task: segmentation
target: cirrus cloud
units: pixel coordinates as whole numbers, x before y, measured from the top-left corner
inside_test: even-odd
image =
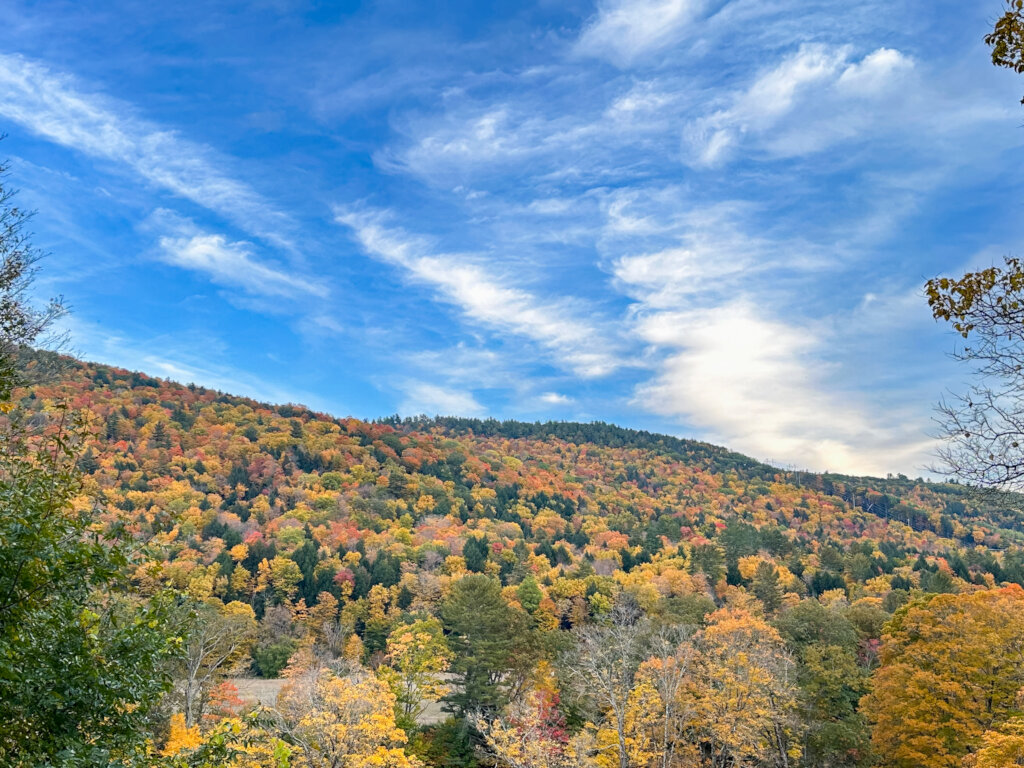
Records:
[[[702,0],[605,0],[599,4],[597,12],[585,25],[575,47],[576,53],[607,59],[618,66],[626,67],[643,57],[666,47],[674,42],[682,31],[693,21],[703,6]]]

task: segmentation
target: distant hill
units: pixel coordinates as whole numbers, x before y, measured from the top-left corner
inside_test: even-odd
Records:
[[[250,601],[261,614],[268,586],[259,582],[261,563],[279,556],[294,561],[300,574],[293,596],[311,606],[324,590],[344,599],[361,599],[377,584],[392,588],[423,575],[463,568],[493,572],[510,586],[533,572],[548,589],[559,580],[589,580],[585,592],[627,582],[634,571],[656,574],[668,564],[705,577],[708,592],[749,583],[751,564],[764,559],[782,569],[785,590],[803,595],[842,587],[853,597],[885,594],[893,583],[919,589],[940,571],[962,586],[1024,581],[1024,519],[1015,508],[979,501],[962,486],[897,478],[882,479],[786,472],[717,446],[598,423],[530,423],[452,418],[383,419],[375,422],[318,414],[302,406],[269,404],[111,367],[44,356],[33,357],[32,367],[61,362],[60,371],[23,392],[25,406],[42,411],[60,401],[89,414],[92,433],[79,464],[87,476],[82,503],[96,503],[105,522],[124,521],[133,535],[161,548],[165,577],[183,588],[204,589],[222,598]],[[559,622],[572,623],[573,599],[553,597]]]

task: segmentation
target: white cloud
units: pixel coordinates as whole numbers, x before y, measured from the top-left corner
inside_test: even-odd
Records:
[[[210,150],[136,116],[128,105],[99,95],[84,92],[72,79],[18,55],[0,54],[0,115],[19,123],[38,135],[86,155],[121,164],[152,184],[224,216],[250,233],[282,246],[291,247],[279,231],[288,225],[289,218],[277,211],[248,186],[229,177],[217,168],[220,163]]]
[[[528,212],[540,215],[549,216],[558,216],[572,211],[574,207],[578,205],[578,201],[570,199],[560,198],[545,198],[543,199],[534,200],[526,207]]]
[[[841,90],[858,94],[871,94],[880,92],[890,85],[894,77],[911,69],[914,65],[912,60],[897,50],[886,48],[881,48],[866,56],[861,62],[851,64],[845,68],[838,80],[837,87]]]
[[[553,406],[562,406],[569,405],[575,402],[574,398],[568,396],[557,392],[546,392],[541,394],[539,399],[545,404]]]
[[[565,366],[582,376],[595,377],[609,374],[622,365],[614,345],[599,328],[580,318],[567,300],[546,300],[513,284],[506,275],[497,274],[466,256],[436,253],[425,240],[409,236],[400,230],[386,227],[381,213],[339,209],[335,212],[337,221],[349,227],[369,256],[404,268],[413,278],[436,288],[446,300],[456,305],[468,318],[485,326],[527,338],[546,348],[557,364]]]
[[[335,318],[328,315],[318,314],[309,317],[304,326],[305,330],[316,335],[323,335],[334,336],[346,334],[346,328]]]
[[[610,255],[608,268],[619,291],[637,300],[646,309],[669,310],[718,303],[725,297],[749,290],[752,280],[762,280],[767,273],[775,280],[796,273],[812,272],[836,262],[836,248],[823,255],[818,247],[795,238],[774,239],[767,235],[756,215],[759,207],[750,203],[724,202],[712,205],[694,206],[687,191],[674,187],[612,192],[606,199],[605,251]],[[643,249],[636,243],[654,243],[654,247]]]
[[[637,390],[637,403],[648,410],[696,426],[714,440],[759,458],[776,458],[805,468],[882,475],[897,468],[910,469],[926,464],[932,442],[912,425],[899,423],[892,412],[876,418],[855,393],[837,389],[832,375],[819,358],[825,340],[812,326],[792,324],[766,317],[751,301],[742,299],[707,310],[654,313],[641,318],[636,331],[647,341],[669,351],[656,378]]]
[[[802,89],[831,78],[848,55],[846,49],[832,49],[819,45],[805,45],[793,56],[785,60],[773,69],[761,75],[747,91],[738,97],[727,115],[729,120],[756,129],[770,126],[777,118],[790,110],[796,98]]]
[[[613,265],[613,275],[627,293],[643,295],[646,303],[652,306],[663,307],[679,306],[680,301],[693,299],[698,294],[712,286],[720,288],[723,280],[750,274],[750,270],[763,269],[768,265],[758,265],[751,262],[747,253],[730,259],[731,254],[720,253],[717,259],[712,254],[696,248],[684,247],[672,247],[656,252],[619,258]]]
[[[453,97],[442,112],[397,123],[405,139],[393,148],[375,153],[374,160],[382,169],[412,173],[436,185],[461,191],[473,185],[473,196],[481,196],[480,184],[486,185],[489,178],[507,179],[506,174],[532,176],[542,189],[554,185],[617,180],[642,175],[654,149],[656,155],[677,156],[681,97],[671,84],[652,80],[617,88],[609,104],[603,101],[604,93],[580,95],[568,106],[557,96],[549,101],[542,90],[524,90],[512,97],[485,103],[466,97]]]
[[[420,381],[410,381],[403,387],[404,398],[399,407],[399,413],[408,416],[424,414],[431,416],[437,415],[448,416],[482,416],[487,410],[475,398],[471,392],[464,390],[455,390]]]
[[[162,259],[170,264],[208,275],[211,280],[219,284],[240,287],[254,295],[294,298],[301,296],[315,296],[324,298],[329,294],[324,284],[316,284],[260,262],[253,254],[251,243],[231,241],[221,234],[196,232],[179,236],[164,236],[159,239]]]
[[[576,45],[577,53],[606,59],[620,67],[627,67],[642,57],[662,49],[676,41],[682,31],[692,22],[702,5],[701,0],[602,0],[595,16],[587,22]]]
[[[407,170],[422,176],[440,175],[448,171],[463,172],[467,169],[512,160],[537,153],[540,149],[540,136],[529,136],[533,132],[528,124],[511,124],[508,109],[501,105],[488,108],[484,113],[445,115],[439,125],[423,126],[421,120],[409,128],[415,137],[410,146],[398,153],[387,152],[375,154],[375,160],[382,168]]]
[[[667,93],[662,91],[656,81],[647,81],[637,83],[626,93],[615,100],[606,111],[607,116],[615,118],[632,117],[639,115],[643,115],[648,118],[650,114],[663,109],[672,103],[676,98],[674,94]]]
[[[898,470],[916,473],[926,462],[931,443],[924,434],[927,406],[904,414],[900,404],[858,390],[872,374],[870,360],[856,365],[861,378],[847,377],[852,346],[873,348],[877,358],[879,339],[892,336],[898,323],[870,327],[849,315],[821,316],[813,322],[798,319],[808,313],[798,291],[842,264],[844,254],[765,227],[761,207],[748,203],[724,203],[696,208],[683,188],[668,187],[614,193],[607,198],[604,246],[614,287],[634,301],[626,318],[637,342],[645,344],[652,377],[635,388],[634,404],[677,423],[708,439],[751,455],[820,470],[883,474]],[[851,328],[859,328],[869,337],[858,346]],[[643,251],[636,245],[651,242],[657,246]]]
[[[696,165],[715,165],[723,161],[743,143],[760,139],[779,154],[793,155],[820,150],[839,139],[855,135],[865,128],[871,117],[865,113],[862,99],[882,97],[913,67],[912,61],[898,51],[882,48],[851,64],[849,47],[833,47],[817,44],[805,44],[794,54],[760,75],[746,90],[733,95],[729,106],[692,122],[685,131],[684,139],[689,151],[689,161]],[[799,126],[796,141],[773,139],[772,135],[790,115]]]
[[[565,154],[590,144],[602,126],[589,124],[570,113],[549,118],[531,102],[518,108],[510,104],[496,103],[481,111],[477,105],[469,104],[463,109],[454,108],[433,119],[419,119],[405,127],[411,142],[400,150],[375,153],[374,160],[382,168],[409,172],[437,183],[460,185],[467,175],[504,169],[520,172],[525,164],[549,157],[559,169],[565,166]]]
[[[433,380],[443,380],[463,388],[491,390],[514,387],[524,383],[526,376],[515,366],[528,361],[511,360],[497,351],[480,345],[472,345],[460,342],[453,346],[437,349],[417,349],[405,356],[409,366],[417,369]]]

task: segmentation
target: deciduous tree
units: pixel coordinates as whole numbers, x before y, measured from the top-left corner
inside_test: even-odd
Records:
[[[564,656],[564,663],[568,679],[578,696],[585,697],[596,709],[596,716],[607,723],[613,738],[610,747],[620,768],[631,768],[634,764],[631,733],[628,724],[630,713],[630,697],[636,684],[638,671],[647,654],[650,636],[650,625],[634,605],[619,602],[605,622],[578,628],[576,635],[577,645]]]
[[[933,595],[911,603],[896,612],[883,638],[880,665],[873,678],[873,690],[862,700],[862,708],[873,724],[872,743],[885,764],[894,768],[956,768],[964,758],[978,749],[986,732],[999,729],[1017,710],[1017,696],[1024,683],[1024,590],[1015,585],[1006,588],[963,595]]]
[[[210,600],[198,605],[185,640],[181,682],[185,726],[190,727],[200,724],[210,691],[247,656],[258,627],[251,606],[238,602],[232,602],[225,605],[216,600]]]
[[[711,768],[742,765],[753,762],[761,765],[788,768],[800,755],[794,666],[777,631],[748,610],[739,607],[722,609],[711,615],[708,627],[698,636],[699,652],[696,671],[689,693],[693,700],[692,737],[698,745],[701,765]]]
[[[144,747],[146,718],[171,682],[165,674],[166,663],[175,651],[175,638],[168,617],[169,600],[163,592],[146,601],[132,594],[130,574],[144,563],[115,529],[103,533],[96,524],[96,509],[90,502],[74,503],[82,488],[75,461],[84,435],[83,424],[61,406],[32,411],[11,397],[24,380],[19,355],[22,346],[37,343],[60,306],[36,309],[27,294],[38,254],[27,239],[25,213],[15,206],[0,165],[0,413],[0,588],[0,764],[14,767],[104,765],[117,761],[130,765]]]
[[[993,31],[985,37],[985,41],[992,49],[992,62],[997,66],[1008,68],[1018,73],[1024,73],[1024,0],[1007,0],[1005,12],[994,24]]]
[[[533,691],[527,696],[509,706],[506,712],[490,721],[480,718],[474,720],[475,727],[483,734],[487,748],[499,764],[508,768],[585,768],[594,764],[586,756],[586,749],[572,739],[557,708],[557,699],[546,691]]]
[[[406,755],[403,747],[407,736],[396,724],[394,718],[395,699],[386,683],[369,674],[358,671],[349,676],[340,676],[328,670],[318,670],[292,680],[282,691],[278,699],[279,726],[295,746],[292,768],[413,768],[420,765],[419,761]]]
[[[430,618],[396,628],[388,638],[385,665],[378,669],[378,676],[388,684],[396,700],[396,718],[400,726],[408,730],[415,727],[428,702],[437,702],[447,691],[442,675],[447,670],[451,660],[451,653],[445,642],[441,625],[436,619]]]

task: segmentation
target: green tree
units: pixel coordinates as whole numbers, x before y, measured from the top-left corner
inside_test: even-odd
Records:
[[[532,615],[537,611],[544,596],[538,585],[534,576],[528,575],[520,584],[517,589],[517,596],[521,605],[528,613]]]
[[[498,712],[508,701],[509,671],[515,666],[513,655],[519,638],[527,634],[522,612],[514,611],[503,599],[499,582],[494,578],[481,574],[468,574],[455,583],[440,609],[442,621],[448,636],[448,644],[454,655],[450,670],[453,680],[452,690],[444,699],[447,710],[463,718],[470,712]]]
[[[722,549],[716,544],[695,545],[691,550],[689,562],[689,572],[694,573],[704,573],[713,586],[725,575],[725,555]]]
[[[143,750],[148,715],[169,686],[168,659],[178,648],[169,623],[169,600],[163,593],[145,601],[135,596],[127,574],[139,565],[136,554],[120,539],[97,528],[91,506],[71,503],[81,490],[76,464],[83,424],[63,408],[29,413],[12,397],[24,379],[20,369],[22,348],[39,340],[60,307],[55,303],[36,311],[26,299],[37,255],[24,234],[25,215],[13,206],[11,194],[0,186],[0,410],[7,414],[0,425],[0,764],[13,767],[131,765]]]
[[[766,613],[774,613],[782,604],[783,591],[779,581],[779,575],[776,566],[766,561],[762,560],[758,565],[751,583],[751,592],[763,603]]]
[[[489,548],[485,537],[481,536],[479,537],[471,536],[467,538],[463,548],[463,556],[466,562],[466,566],[469,571],[479,573],[484,571],[489,552]]]
[[[869,739],[870,733],[865,718],[858,712],[858,702],[868,689],[868,673],[858,660],[859,638],[856,626],[836,608],[826,608],[816,600],[804,600],[784,612],[775,622],[788,648],[798,662],[797,673],[800,714],[806,728],[804,764],[810,766],[853,766],[870,761]]]

